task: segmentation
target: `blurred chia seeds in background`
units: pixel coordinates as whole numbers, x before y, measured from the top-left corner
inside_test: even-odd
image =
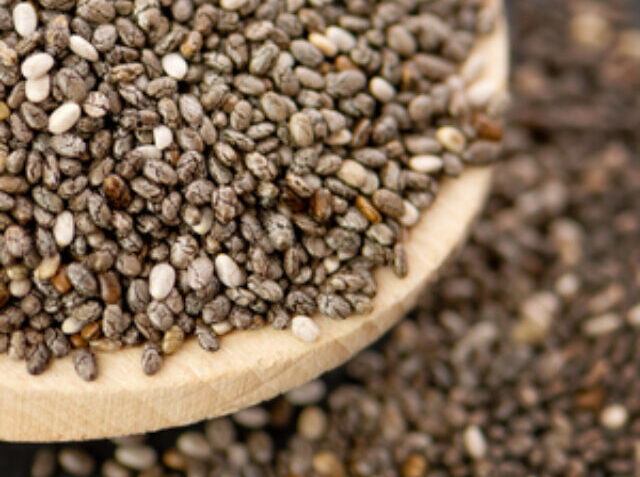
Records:
[[[515,59],[512,87],[515,103],[506,137],[507,162],[497,167],[494,190],[488,207],[461,256],[435,287],[426,292],[420,306],[383,341],[335,372],[261,406],[221,420],[148,436],[149,447],[141,447],[144,438],[132,438],[112,444],[104,441],[84,446],[92,457],[60,450],[68,446],[33,446],[3,445],[2,475],[28,475],[29,464],[16,472],[7,467],[11,455],[38,450],[39,476],[66,475],[74,468],[106,476],[207,476],[212,468],[215,475],[253,477],[308,475],[325,477],[360,476],[440,477],[487,476],[640,476],[640,94],[640,32],[634,24],[631,1],[559,1],[511,2],[513,44]],[[68,473],[55,470],[56,454]]]

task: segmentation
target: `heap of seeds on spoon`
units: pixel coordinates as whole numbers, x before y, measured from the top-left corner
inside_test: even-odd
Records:
[[[51,359],[72,353],[75,370],[86,381],[98,376],[94,351],[109,351],[141,343],[143,372],[153,375],[161,366],[163,356],[174,352],[193,333],[204,350],[217,351],[220,336],[234,329],[291,327],[298,339],[313,341],[320,332],[311,317],[317,312],[339,319],[369,310],[377,289],[371,270],[389,263],[399,277],[408,273],[402,237],[434,199],[441,175],[458,176],[466,163],[485,163],[495,158],[502,129],[497,118],[504,99],[483,83],[464,92],[483,65],[477,61],[458,74],[477,37],[492,30],[496,12],[481,10],[481,1],[443,0],[434,1],[224,0],[217,2],[182,0],[40,0],[34,3],[2,1],[0,24],[0,350],[25,361],[30,374],[43,373]]]

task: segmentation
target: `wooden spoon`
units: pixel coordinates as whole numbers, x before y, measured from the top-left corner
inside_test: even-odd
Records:
[[[321,338],[312,344],[300,342],[288,331],[278,331],[268,327],[256,331],[231,333],[223,338],[223,345],[217,353],[204,352],[192,338],[175,355],[166,359],[160,372],[151,378],[142,374],[140,363],[140,348],[126,349],[110,354],[98,354],[100,374],[96,382],[86,383],[77,377],[70,359],[55,360],[43,375],[35,377],[27,374],[23,363],[13,361],[4,356],[0,357],[0,439],[16,441],[59,441],[98,438],[146,432],[181,425],[232,412],[270,398],[301,384],[342,363],[379,337],[408,312],[427,283],[436,279],[438,270],[462,244],[471,224],[481,209],[490,186],[491,168],[468,168],[459,178],[445,180],[436,200],[410,232],[406,245],[410,265],[408,277],[399,280],[388,268],[376,271],[379,290],[374,302],[374,311],[366,316],[355,316],[339,322],[319,315],[316,320],[321,330]],[[473,55],[481,55],[486,61],[480,81],[491,81],[499,89],[505,89],[508,66],[508,42],[505,22],[502,16],[495,33],[477,42]],[[500,0],[488,0],[488,8],[502,8]]]

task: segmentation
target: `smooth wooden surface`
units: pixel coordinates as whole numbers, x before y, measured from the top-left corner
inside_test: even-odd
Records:
[[[0,439],[18,441],[55,441],[87,439],[138,433],[186,424],[206,418],[226,414],[270,398],[301,384],[340,364],[379,337],[409,310],[427,283],[436,279],[439,268],[461,245],[474,218],[480,211],[490,186],[491,172],[488,168],[468,169],[460,178],[445,181],[435,202],[411,231],[406,243],[410,267],[409,275],[400,281],[387,268],[376,272],[379,289],[373,313],[338,321],[320,316],[316,318],[323,334],[314,344],[303,343],[294,338],[290,331],[277,331],[267,327],[256,331],[231,333],[223,338],[221,350],[211,354],[201,350],[193,339],[189,340],[177,354],[166,359],[160,372],[151,378],[141,372],[139,348],[98,355],[100,375],[94,383],[85,383],[76,376],[70,358],[56,360],[48,371],[37,377],[27,375],[24,363],[12,361],[4,355],[0,358]],[[484,55],[487,61],[482,80],[491,79],[500,89],[505,87],[508,65],[506,26],[502,21],[497,31],[479,43],[475,54]]]

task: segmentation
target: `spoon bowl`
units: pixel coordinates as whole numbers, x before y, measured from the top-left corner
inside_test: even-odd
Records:
[[[55,360],[43,375],[35,377],[27,374],[22,363],[12,361],[5,355],[0,358],[0,439],[15,441],[62,441],[109,437],[153,431],[230,413],[270,398],[308,381],[346,361],[357,352],[378,338],[409,311],[426,284],[435,280],[440,269],[462,244],[489,191],[492,171],[490,167],[469,167],[457,178],[444,180],[435,201],[410,231],[405,241],[409,265],[408,276],[400,280],[387,268],[375,271],[378,288],[372,313],[339,321],[320,316],[314,318],[321,331],[320,339],[312,343],[299,342],[290,331],[280,331],[267,327],[256,331],[231,333],[223,338],[223,345],[217,353],[204,353],[193,339],[187,341],[175,355],[165,361],[160,372],[152,377],[144,376],[140,366],[140,349],[132,348],[97,355],[101,374],[95,382],[87,383],[77,378],[70,358]],[[492,83],[498,91],[506,88],[508,68],[508,44],[505,20],[502,15],[494,32],[478,41],[469,61],[482,57],[485,65],[478,81]],[[502,8],[500,0],[488,0],[487,8]]]

